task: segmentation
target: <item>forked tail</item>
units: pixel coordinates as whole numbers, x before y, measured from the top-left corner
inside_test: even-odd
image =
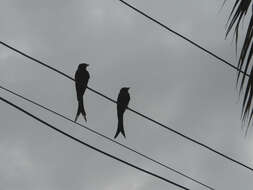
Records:
[[[124,115],[118,117],[118,126],[117,131],[114,137],[114,138],[118,138],[116,137],[120,134],[118,133],[122,133],[122,135],[126,138],[123,124],[123,116]]]
[[[75,118],[75,122],[76,122],[80,114],[82,114],[86,122],[87,122],[86,114],[83,103],[83,100],[82,99],[78,101],[78,108],[77,113]]]

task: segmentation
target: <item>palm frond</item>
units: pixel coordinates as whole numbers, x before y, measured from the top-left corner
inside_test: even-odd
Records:
[[[247,31],[240,54],[237,67],[238,67],[238,69],[243,71],[243,73],[239,72],[238,71],[237,78],[237,85],[239,85],[239,90],[240,96],[243,91],[244,95],[242,107],[242,120],[244,125],[247,121],[247,130],[252,120],[253,114],[252,102],[253,96],[253,69],[252,64],[250,64],[252,56],[253,56],[253,45],[252,41],[253,37],[253,15],[252,15],[248,26]],[[239,28],[243,18],[245,17],[251,4],[251,0],[236,0],[229,16],[228,20],[228,24],[226,32],[226,38],[228,35],[232,30],[234,28],[235,41],[236,47],[236,52],[237,50],[238,39],[239,33]],[[251,66],[251,69],[249,78],[247,78],[246,74],[248,71]],[[246,84],[247,82],[245,91],[242,90],[244,90],[245,82]]]
[[[243,17],[246,15],[251,2],[251,0],[236,0],[236,1],[229,16],[228,21],[229,25],[228,25],[226,33],[226,38],[231,31],[234,26],[234,31],[236,46],[236,51],[237,49],[238,37],[239,31],[239,27]],[[226,2],[226,1],[227,0],[223,1]]]

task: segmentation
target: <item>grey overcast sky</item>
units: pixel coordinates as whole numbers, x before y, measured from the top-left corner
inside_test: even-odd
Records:
[[[253,133],[251,129],[246,139],[241,127],[240,118],[241,103],[235,85],[236,73],[226,66],[136,13],[116,0],[42,0],[0,0],[0,40],[5,42],[73,76],[79,63],[86,62],[90,64],[89,71],[91,76],[89,85],[116,99],[120,88],[124,86],[130,86],[131,101],[130,106],[173,128],[253,167]],[[178,189],[172,186],[86,148],[55,132],[1,102],[0,107],[1,122],[0,131],[0,190],[7,190],[119,190],[129,190]],[[126,140],[120,136],[117,140],[142,152],[217,189],[244,190],[251,190],[253,185],[251,172],[171,133],[129,112],[125,112]],[[228,1],[224,8],[219,12],[222,5],[222,0],[127,0],[131,3],[183,34],[201,44],[236,65],[235,48],[231,38],[225,40],[225,25],[231,7],[234,1]],[[0,74],[1,84],[74,119],[77,107],[75,91],[73,82],[5,48],[0,45]],[[1,90],[1,95],[46,120],[61,129],[85,141],[106,151],[195,190],[205,189],[203,187],[96,136],[85,130],[50,114]],[[113,104],[87,90],[85,101],[88,120],[87,126],[113,138],[116,129],[116,108]],[[79,122],[85,123],[81,117]]]

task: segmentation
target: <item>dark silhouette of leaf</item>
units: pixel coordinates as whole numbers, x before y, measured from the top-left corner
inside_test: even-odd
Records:
[[[242,107],[242,121],[244,125],[247,121],[247,128],[246,133],[252,120],[253,114],[252,102],[253,94],[253,69],[252,64],[250,64],[252,56],[253,56],[253,45],[252,41],[253,37],[253,14],[250,19],[246,34],[240,54],[237,67],[238,67],[238,69],[244,71],[242,72],[238,72],[237,76],[237,80],[236,82],[238,86],[239,84],[239,90],[240,96],[244,91],[244,95]],[[239,28],[243,18],[244,18],[247,13],[250,6],[252,0],[236,0],[229,16],[228,20],[228,24],[226,32],[226,38],[233,28],[234,28],[235,41],[236,47],[236,52],[237,50],[239,32]],[[246,75],[246,74],[251,67],[251,69],[249,79]],[[246,84],[247,82],[245,92],[244,90],[245,82]],[[227,0],[223,1],[226,2]]]

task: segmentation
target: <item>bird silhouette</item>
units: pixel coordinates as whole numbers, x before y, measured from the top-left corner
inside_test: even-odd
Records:
[[[118,96],[117,103],[117,109],[118,123],[118,127],[115,135],[114,138],[118,138],[116,137],[120,134],[118,133],[122,133],[122,134],[126,139],[123,123],[123,116],[126,109],[128,105],[130,100],[130,96],[128,90],[130,89],[127,87],[122,87],[120,91]]]
[[[78,68],[75,74],[75,82],[76,90],[78,105],[78,109],[76,114],[75,121],[76,122],[80,114],[82,114],[86,122],[87,122],[86,114],[83,103],[83,96],[87,87],[88,82],[90,77],[89,72],[88,73],[87,68],[89,65],[85,63],[80,63],[82,64],[79,64]]]

